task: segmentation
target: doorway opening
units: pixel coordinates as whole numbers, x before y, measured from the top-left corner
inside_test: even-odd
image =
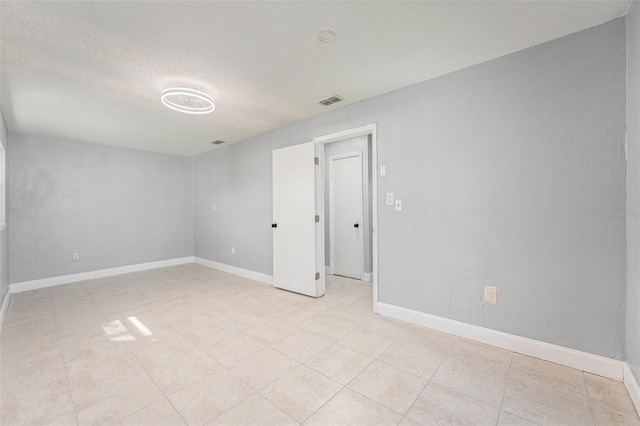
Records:
[[[320,264],[325,265],[322,276],[323,284],[326,280],[346,282],[344,277],[371,283],[373,292],[373,311],[377,313],[378,289],[377,269],[378,265],[377,228],[377,143],[376,124],[315,138],[313,141],[318,144],[318,152],[321,165],[317,191],[317,201],[318,211],[322,212],[320,224],[322,248],[320,252],[321,260]]]

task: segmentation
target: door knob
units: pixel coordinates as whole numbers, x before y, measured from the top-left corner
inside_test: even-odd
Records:
[[[359,226],[359,224],[357,223],[353,225],[355,227],[353,228],[358,228]]]
[[[277,228],[277,223],[274,223],[270,226],[273,228]]]

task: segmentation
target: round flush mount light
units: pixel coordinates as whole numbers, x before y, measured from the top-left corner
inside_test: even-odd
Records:
[[[318,33],[318,39],[322,42],[329,42],[333,41],[336,37],[336,33],[334,31],[330,30],[323,30]]]
[[[208,94],[191,88],[168,88],[161,93],[161,100],[164,105],[171,109],[182,112],[192,114],[205,114],[213,112],[215,109],[215,102]]]

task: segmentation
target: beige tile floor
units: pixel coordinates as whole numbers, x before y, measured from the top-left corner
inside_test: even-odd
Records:
[[[118,276],[13,295],[1,339],[0,415],[2,425],[44,424],[193,425],[341,425],[345,424],[380,425],[462,424],[495,425],[569,424],[573,425],[640,424],[630,399],[622,383],[371,314],[371,285],[338,277],[328,277],[326,297],[313,299],[194,264]]]

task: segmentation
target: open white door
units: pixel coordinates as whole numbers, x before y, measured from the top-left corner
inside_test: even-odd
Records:
[[[322,243],[318,238],[320,225],[316,220],[318,169],[316,162],[316,143],[310,142],[273,151],[273,283],[275,287],[315,297],[324,295],[323,274],[318,265],[318,254]]]

